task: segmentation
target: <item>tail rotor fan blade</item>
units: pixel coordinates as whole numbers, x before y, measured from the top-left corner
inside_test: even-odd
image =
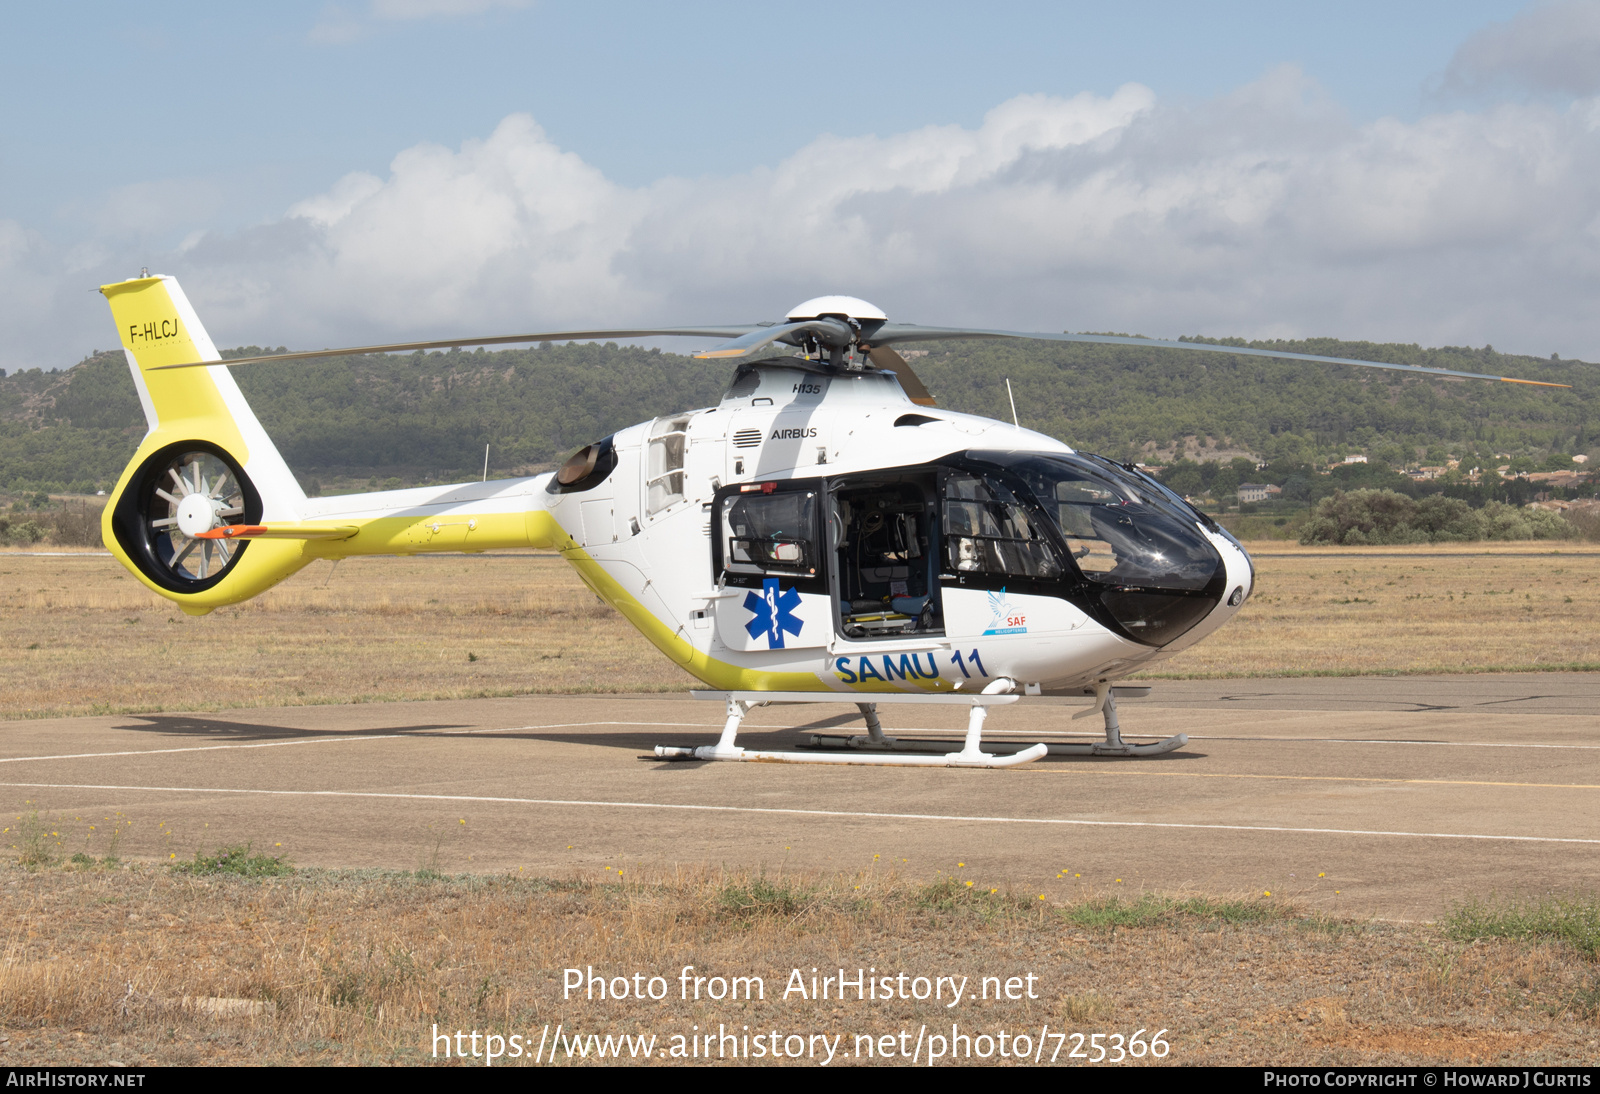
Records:
[[[905,359],[899,353],[887,346],[873,346],[868,348],[867,353],[869,359],[875,367],[896,373],[902,388],[914,404],[925,406],[936,406],[936,401]]]

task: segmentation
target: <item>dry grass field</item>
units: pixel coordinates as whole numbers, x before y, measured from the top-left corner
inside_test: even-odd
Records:
[[[253,601],[193,619],[143,587],[109,557],[81,553],[52,557],[0,552],[0,718],[117,713],[525,694],[682,690],[692,679],[658,653],[616,613],[598,601],[560,557],[548,554],[361,559],[316,564]]]
[[[1259,542],[1247,545],[1255,558],[1258,586],[1243,611],[1225,629],[1147,675],[1196,677],[1600,670],[1600,547],[1546,542],[1346,548]]]
[[[1168,1064],[1578,1064],[1594,1060],[1600,990],[1589,934],[1565,941],[1492,938],[1458,919],[1437,927],[1308,917],[1280,898],[1106,897],[1088,891],[1064,906],[946,881],[912,882],[887,873],[823,879],[688,870],[670,876],[600,882],[309,871],[286,877],[184,876],[164,866],[0,867],[7,930],[0,968],[0,1064],[432,1063],[433,1027],[524,1038],[527,1064],[542,1034],[656,1036],[652,1063],[671,1063],[672,1036],[727,1027],[736,1033],[795,1035],[839,1037],[835,1064],[891,1061],[850,1059],[859,1035],[909,1034],[895,1046],[909,1057],[918,1032],[1026,1035],[1060,1066],[1092,1045],[1051,1034],[1164,1034]],[[967,977],[971,995],[955,1009],[940,1001],[783,998],[792,969],[810,970]],[[610,975],[662,975],[662,1001],[562,999],[564,968],[578,966]],[[679,973],[686,964],[702,977],[762,976],[765,1000],[682,1000]],[[982,978],[1033,975],[1034,999],[973,1001]],[[590,1059],[557,1054],[560,1065],[598,1062]]]
[[[560,557],[535,553],[320,562],[255,601],[192,619],[139,585],[108,557],[84,553],[44,556],[0,551],[0,718],[552,693],[675,691],[693,682],[587,590]],[[1238,619],[1205,642],[1160,666],[1152,675],[1204,677],[1266,675],[1545,670],[1600,667],[1600,548],[1532,543],[1441,547],[1314,549],[1260,543],[1258,589]]]

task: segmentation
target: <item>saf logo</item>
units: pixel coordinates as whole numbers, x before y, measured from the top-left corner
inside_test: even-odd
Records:
[[[743,606],[753,613],[753,617],[746,625],[747,632],[753,640],[766,633],[769,649],[784,648],[784,632],[797,636],[801,633],[803,622],[793,614],[802,599],[796,587],[780,592],[778,578],[765,578],[761,595],[753,591],[747,593]]]
[[[991,591],[988,596],[992,616],[990,628],[983,632],[984,636],[1027,633],[1026,617],[1022,610],[1010,604],[1007,600],[1005,587],[997,593]]]

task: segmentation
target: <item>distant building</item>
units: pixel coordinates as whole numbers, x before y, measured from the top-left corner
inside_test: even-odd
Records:
[[[1277,499],[1282,493],[1280,486],[1268,484],[1241,483],[1238,489],[1238,498],[1241,503],[1258,503]]]
[[[1348,455],[1341,461],[1345,464],[1366,464],[1369,458],[1365,455]]]
[[[1560,471],[1556,472],[1540,472],[1530,473],[1525,476],[1530,482],[1541,483],[1549,486],[1566,488],[1578,485],[1592,477],[1589,473],[1574,471]]]

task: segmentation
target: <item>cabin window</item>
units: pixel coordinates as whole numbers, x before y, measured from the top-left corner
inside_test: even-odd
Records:
[[[1089,580],[1104,584],[1196,591],[1209,587],[1222,565],[1220,555],[1201,532],[1191,510],[1112,465],[1097,465],[1078,455],[1012,453],[994,457],[1022,480],[1059,530],[1080,571]]]
[[[724,569],[731,574],[784,575],[810,578],[818,575],[815,492],[790,491],[765,494],[743,494],[726,498],[723,503]]]
[[[1032,578],[1057,578],[1064,572],[1059,554],[1028,508],[1000,481],[966,472],[952,472],[946,476],[944,495],[944,531],[945,573],[978,573]]]
[[[647,446],[647,515],[652,516],[684,500],[685,459],[687,447],[687,428],[691,416],[682,415],[677,417],[658,419],[651,428]]]

